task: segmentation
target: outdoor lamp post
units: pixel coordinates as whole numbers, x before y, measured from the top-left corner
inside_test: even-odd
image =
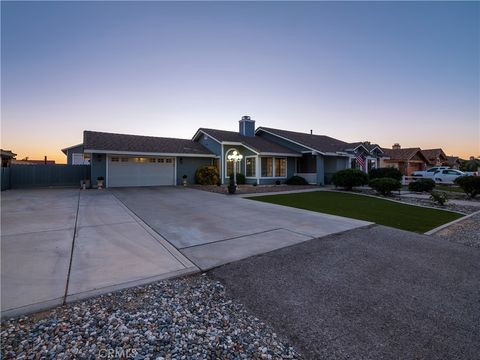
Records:
[[[235,149],[232,153],[233,154],[228,155],[227,158],[229,161],[233,161],[233,167],[234,179],[234,183],[235,187],[237,186],[236,173],[236,164],[237,162],[242,160],[243,159],[243,155],[239,154]]]

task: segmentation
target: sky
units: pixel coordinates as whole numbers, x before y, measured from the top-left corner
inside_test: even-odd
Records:
[[[403,147],[442,148],[449,155],[480,156],[480,2],[125,2],[1,2],[1,147],[17,153],[17,158],[43,159],[44,155],[61,163],[67,161],[60,149],[82,142],[83,130],[90,130],[167,137],[191,138],[200,126],[237,131],[241,116],[250,115],[257,125],[327,135],[349,142],[369,141],[388,147],[399,142]]]

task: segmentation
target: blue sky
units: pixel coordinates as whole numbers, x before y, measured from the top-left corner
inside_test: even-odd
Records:
[[[404,146],[441,147],[449,153],[463,156],[480,154],[480,4],[476,2],[387,3],[271,2],[256,3],[216,2],[173,3],[155,2],[48,2],[2,2],[2,148],[10,148],[21,156],[63,158],[60,148],[81,142],[83,129],[173,137],[191,137],[198,127],[213,127],[236,131],[241,115],[251,115],[260,125],[329,135],[347,141],[369,140],[385,146],[398,142]]]

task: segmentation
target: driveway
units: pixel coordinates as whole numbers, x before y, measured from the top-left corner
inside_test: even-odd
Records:
[[[133,212],[197,266],[203,270],[258,254],[270,251],[334,233],[350,230],[371,224],[367,222],[250,200],[235,196],[230,196],[180,187],[151,187],[149,188],[132,188],[114,189],[110,191]]]
[[[271,325],[308,359],[478,359],[480,352],[480,249],[442,241],[436,238],[381,226],[374,226],[317,239],[219,267],[208,272],[211,277],[224,283],[230,295],[239,300],[256,316]]]
[[[1,303],[2,317],[43,309],[69,301],[134,285],[192,272],[199,270],[172,246],[142,222],[108,191],[63,189],[42,189],[38,190],[10,190],[2,193],[1,236]]]

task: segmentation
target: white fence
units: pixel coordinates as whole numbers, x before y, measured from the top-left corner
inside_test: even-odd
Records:
[[[403,176],[402,179],[402,185],[408,185],[410,183],[415,181],[419,179],[418,175],[417,177],[413,176]]]

